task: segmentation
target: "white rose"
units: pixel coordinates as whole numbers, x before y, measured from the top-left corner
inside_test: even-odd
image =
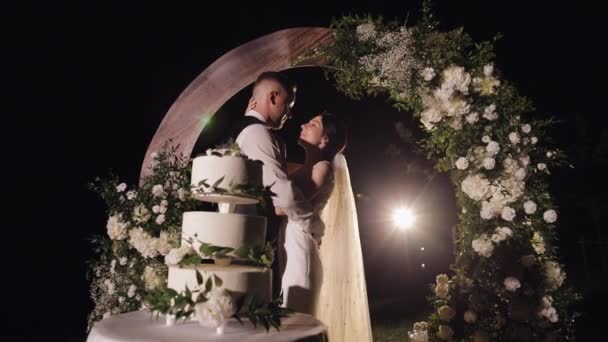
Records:
[[[156,239],[151,236],[140,227],[129,230],[129,244],[135,248],[144,258],[154,258],[157,254],[157,243]]]
[[[476,112],[472,112],[465,116],[466,122],[469,124],[473,124],[477,122],[478,122],[479,116],[480,115]]]
[[[495,165],[495,159],[491,157],[487,157],[486,159],[485,157],[482,163],[484,168],[488,170],[494,169]]]
[[[550,158],[553,156],[553,152],[549,151],[546,153],[546,155],[549,159]]]
[[[506,173],[511,174],[515,172],[517,168],[517,162],[513,159],[509,157],[506,157],[503,162],[503,166],[505,170]]]
[[[477,319],[477,315],[474,311],[470,310],[466,310],[464,314],[464,318],[465,322],[470,324],[475,323]]]
[[[521,130],[522,132],[527,134],[531,132],[531,126],[529,124],[525,124],[521,126]]]
[[[421,73],[422,76],[425,81],[429,81],[433,79],[436,75],[436,74],[434,69],[430,67],[425,67]]]
[[[165,221],[165,215],[163,214],[159,214],[161,215],[158,215],[155,221],[158,225],[162,225]]]
[[[567,275],[561,269],[558,263],[551,261],[545,263],[544,267],[545,283],[549,290],[554,290],[561,287]]]
[[[213,287],[208,296],[208,300],[206,302],[197,304],[195,308],[197,319],[202,326],[211,327],[218,327],[222,325],[232,316],[236,313],[236,306],[231,296],[225,289],[218,287]]]
[[[170,235],[167,231],[161,231],[159,237],[156,241],[156,246],[157,250],[160,255],[164,256],[168,254],[172,248],[172,247],[175,242],[175,238]]]
[[[546,211],[543,214],[543,219],[548,223],[552,223],[556,222],[557,218],[557,214],[555,210],[551,209]]]
[[[159,184],[153,186],[152,191],[153,196],[158,197],[164,197],[165,194],[164,191],[163,185]]]
[[[540,317],[544,317],[548,319],[550,322],[554,323],[558,322],[559,319],[558,314],[555,308],[554,307],[550,307],[548,308],[544,308],[540,310],[539,315]]]
[[[457,169],[463,170],[467,168],[469,164],[468,160],[464,157],[459,157],[455,163],[456,168],[457,166]]]
[[[493,218],[496,214],[497,209],[495,204],[498,204],[495,202],[485,201],[483,202],[482,203],[482,207],[480,211],[480,217],[483,219],[488,220]],[[499,210],[502,211],[502,209]]]
[[[151,216],[150,212],[148,210],[143,203],[139,205],[134,208],[134,210],[133,219],[138,223],[144,223],[148,221]]]
[[[117,186],[116,187],[117,192],[123,192],[125,191],[127,187],[126,183],[122,183]]]
[[[449,277],[445,274],[440,274],[436,276],[436,283],[439,284],[447,285],[449,281]]]
[[[161,200],[161,207],[166,207],[164,208],[168,207],[169,202],[165,199]]]
[[[137,195],[137,193],[133,190],[131,190],[126,193],[126,195],[128,200],[130,200],[134,199]]]
[[[190,245],[184,245],[179,248],[175,248],[170,251],[165,257],[165,264],[170,265],[177,265],[182,261],[185,256],[194,254],[195,252]]]
[[[487,144],[486,149],[486,151],[493,155],[496,155],[500,151],[500,147],[498,143],[495,141],[491,141]]]
[[[442,84],[442,88],[457,90],[463,94],[468,94],[468,88],[471,81],[471,78],[469,74],[465,72],[463,67],[451,66],[446,69],[443,72],[444,83]]]
[[[482,176],[478,174],[476,175],[469,175],[462,181],[461,186],[461,190],[466,194],[472,199],[478,201],[482,200],[487,194],[489,189],[490,182]]]
[[[178,197],[180,201],[185,201],[188,191],[182,188],[181,188],[177,190],[178,196]]]
[[[538,169],[541,170],[541,171],[546,169],[547,167],[548,166],[544,163],[538,163],[537,166]]]
[[[490,142],[491,141],[492,141],[490,137],[486,135],[485,134],[482,138],[482,142],[486,143],[486,144]]]
[[[537,207],[536,203],[531,200],[529,200],[524,203],[524,209],[525,213],[530,215],[535,213],[537,209]]]
[[[509,135],[509,139],[512,144],[515,145],[519,144],[521,140],[519,134],[516,132],[511,132]]]
[[[129,298],[131,298],[135,296],[137,288],[135,285],[130,285],[130,286],[128,290],[128,294],[127,294]]]
[[[160,211],[160,206],[158,205],[154,205],[152,208],[152,212],[156,214],[158,214]]]
[[[449,326],[445,325],[439,325],[437,336],[441,339],[446,340],[450,340],[454,333],[453,331]]]
[[[538,142],[538,138],[536,137],[532,137],[531,139],[531,143],[534,144],[536,144]]]
[[[456,313],[454,309],[446,305],[442,305],[438,310],[438,315],[441,320],[444,321],[448,322],[452,320]]]
[[[520,282],[517,278],[513,277],[506,277],[504,281],[504,285],[507,291],[514,292],[521,287],[521,283]]]
[[[436,108],[432,107],[433,108],[429,108],[421,113],[421,121],[425,127],[429,130],[431,130],[435,127],[435,123],[436,123],[442,120],[442,115],[440,111]]]
[[[480,237],[472,241],[472,246],[475,252],[482,256],[487,258],[491,256],[493,252],[494,248],[492,241],[488,238],[487,234],[482,234]]]
[[[516,217],[516,213],[515,210],[507,206],[505,208],[504,206],[501,216],[502,218],[507,221],[511,221]]]
[[[525,156],[521,156],[519,159],[520,162],[523,167],[527,167],[530,163],[530,157],[527,155],[523,155]]]
[[[168,208],[166,207],[168,206],[162,206],[162,204],[159,210],[159,213],[164,214],[166,213]]]
[[[128,223],[122,220],[122,214],[117,214],[109,217],[106,227],[108,236],[113,240],[123,240],[127,238],[127,233]]]
[[[497,242],[498,242],[506,240],[507,238],[511,238],[513,236],[513,232],[510,228],[506,227],[499,227],[495,229],[495,234],[493,234],[497,236],[498,241],[494,241]]]
[[[534,249],[537,254],[543,254],[545,251],[545,245],[543,237],[537,232],[534,232],[532,240],[532,244]]]
[[[530,254],[531,255],[526,255],[521,257],[520,260],[522,264],[523,265],[528,268],[532,266],[535,263],[536,259],[534,255]]]
[[[490,121],[493,121],[497,119],[498,118],[498,114],[495,112],[496,108],[496,106],[497,105],[493,104],[489,106],[488,106],[484,109],[484,113],[482,116],[486,119]]]
[[[485,65],[483,71],[485,76],[489,77],[492,76],[494,68],[493,64],[489,64]]]
[[[119,264],[122,266],[126,265],[128,261],[127,257],[120,257],[119,260]]]

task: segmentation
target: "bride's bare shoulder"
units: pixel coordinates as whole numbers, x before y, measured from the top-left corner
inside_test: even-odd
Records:
[[[326,161],[322,161],[317,163],[313,166],[312,174],[313,180],[318,184],[323,184],[325,180],[326,179],[327,179],[331,172],[331,164]]]

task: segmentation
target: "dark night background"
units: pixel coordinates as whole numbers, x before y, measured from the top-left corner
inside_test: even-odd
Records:
[[[166,1],[161,6],[142,3],[64,5],[45,3],[5,9],[6,41],[5,85],[16,110],[5,108],[5,147],[9,208],[3,226],[5,248],[1,305],[4,340],[79,341],[85,339],[86,317],[92,306],[85,277],[85,260],[90,257],[86,237],[105,230],[104,203],[86,188],[87,182],[112,170],[130,184],[136,183],[145,151],[162,118],[183,89],[212,62],[240,44],[284,28],[303,26],[329,26],[331,18],[347,14],[377,14],[414,23],[419,14],[420,1],[372,1],[365,3],[260,2],[260,6],[224,2],[175,5]],[[604,194],[608,161],[608,133],[605,114],[605,58],[603,53],[605,14],[589,1],[442,1],[435,1],[435,9],[442,31],[461,26],[477,41],[485,40],[500,32],[504,35],[497,45],[497,68],[534,102],[537,116],[553,116],[560,120],[551,132],[555,145],[567,152],[574,167],[553,171],[552,188],[560,213],[560,254],[570,281],[586,296],[576,309],[585,313],[579,324],[579,341],[600,335],[601,323],[600,301],[606,303],[608,267],[605,224],[608,207]],[[300,85],[294,117],[282,133],[290,144],[287,157],[297,162],[303,156],[294,143],[299,124],[323,108],[349,117],[351,132],[347,154],[355,194],[361,194],[357,201],[372,321],[402,317],[423,318],[427,311],[425,296],[430,293],[427,286],[438,272],[445,272],[452,259],[451,231],[456,209],[450,183],[444,175],[429,179],[423,174],[432,164],[414,152],[414,145],[400,138],[395,123],[400,122],[418,138],[420,131],[410,114],[396,112],[381,98],[352,101],[337,92],[318,68],[290,70],[288,74]],[[395,231],[388,220],[392,209],[401,203],[414,205],[422,223],[409,232]],[[225,105],[210,128],[219,130],[245,108],[248,88]],[[215,142],[201,138],[194,153]]]

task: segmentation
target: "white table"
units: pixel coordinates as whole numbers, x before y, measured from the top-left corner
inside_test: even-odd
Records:
[[[96,322],[90,332],[86,342],[165,342],[169,341],[182,342],[218,341],[225,342],[252,342],[256,341],[281,342],[301,341],[312,342],[327,342],[326,327],[319,321],[310,315],[295,313],[283,318],[279,333],[272,326],[268,333],[261,324],[256,328],[245,318],[242,325],[233,318],[226,325],[223,335],[217,335],[215,329],[201,326],[198,322],[189,320],[185,322],[179,321],[173,326],[166,326],[164,317],[160,315],[158,319],[147,311],[136,311],[110,317]]]

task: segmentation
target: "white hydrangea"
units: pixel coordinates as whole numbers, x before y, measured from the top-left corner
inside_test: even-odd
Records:
[[[193,248],[189,245],[186,244],[178,248],[171,249],[169,253],[165,256],[165,264],[168,265],[177,265],[182,261],[185,256],[194,254],[195,252]]]
[[[473,248],[475,252],[484,257],[488,258],[493,255],[494,246],[490,238],[488,238],[487,234],[482,234],[480,237],[472,241],[472,248]]]
[[[461,157],[456,160],[455,165],[459,170],[464,170],[468,168],[469,164],[468,160],[464,157]]]
[[[523,168],[519,168],[515,173],[515,178],[520,181],[524,180],[526,178],[527,174],[526,170]]]
[[[538,232],[534,232],[532,240],[532,244],[533,248],[537,254],[543,254],[545,251],[545,243],[543,238]]]
[[[154,268],[150,266],[146,266],[142,277],[144,281],[146,290],[152,290],[159,286],[163,285],[163,279],[161,279],[154,269]]]
[[[221,326],[232,316],[236,313],[236,306],[230,294],[224,289],[220,287],[213,287],[208,295],[208,299],[206,302],[197,304],[195,308],[197,321],[203,326],[215,328]]]
[[[522,132],[527,134],[531,132],[531,125],[529,124],[525,124],[521,126],[521,130]]]
[[[135,207],[133,213],[133,219],[138,223],[143,223],[147,222],[150,218],[151,214],[148,210],[143,203]]]
[[[544,266],[545,282],[549,290],[554,290],[561,287],[566,277],[566,273],[562,271],[560,265],[556,262],[551,261],[547,261]]]
[[[529,200],[524,203],[524,210],[526,214],[530,215],[535,213],[537,209],[537,206],[535,202],[531,200]]]
[[[472,199],[478,201],[484,199],[487,195],[490,185],[489,181],[479,174],[467,176],[461,183],[461,190],[466,194]]]
[[[495,141],[491,141],[487,144],[486,149],[486,151],[490,153],[490,154],[494,156],[495,155],[500,151],[500,145]]]
[[[116,191],[120,193],[125,191],[127,187],[126,183],[121,183],[117,186],[116,187]]]
[[[557,213],[555,210],[551,209],[546,211],[543,213],[543,219],[548,223],[553,223],[557,221]]]
[[[448,100],[443,102],[441,107],[442,111],[446,113],[446,116],[451,117],[457,116],[461,120],[461,116],[467,114],[470,109],[470,104],[463,98],[454,96]]]
[[[166,231],[161,231],[161,232],[158,239],[157,238],[156,244],[157,250],[159,255],[164,256],[168,254],[171,250],[174,244],[176,244],[175,237]]]
[[[488,220],[493,218],[497,215],[498,215],[503,212],[502,211],[503,206],[500,202],[494,201],[484,201],[483,200],[482,205],[480,212],[480,217],[483,219]]]
[[[113,240],[122,240],[127,238],[127,233],[128,223],[123,221],[122,214],[116,214],[109,217],[106,227],[108,236]]]
[[[465,116],[466,122],[469,124],[475,124],[479,119],[479,114],[476,112],[471,112]]]
[[[506,205],[503,209],[501,216],[504,220],[508,221],[512,221],[516,216],[516,213],[514,209],[507,206]]]
[[[137,288],[135,285],[130,285],[129,289],[128,287],[128,292],[127,294],[129,298],[135,297]]]
[[[433,107],[427,109],[421,113],[421,121],[425,127],[429,130],[435,129],[434,128],[436,123],[440,122],[442,118],[442,116],[441,112],[437,108]]]
[[[126,193],[126,195],[128,200],[132,200],[137,197],[137,192],[133,190],[131,190]]]
[[[377,34],[377,32],[374,24],[372,23],[365,23],[357,26],[356,30],[357,38],[361,41],[368,41],[375,38]]]
[[[482,165],[485,169],[490,170],[494,169],[495,165],[495,159],[491,157],[484,158]]]
[[[132,229],[129,233],[129,244],[134,248],[145,258],[152,258],[157,256],[157,243],[156,239],[151,236],[140,227]]]
[[[426,67],[421,71],[421,75],[425,81],[429,81],[433,79],[436,75],[435,71],[434,69],[430,67]]]
[[[511,143],[511,144],[516,145],[520,143],[521,141],[521,139],[518,133],[516,132],[511,132],[509,135],[509,139]]]
[[[513,277],[508,277],[504,279],[504,285],[507,291],[514,292],[521,287],[521,283],[520,282],[517,278]]]
[[[498,118],[498,114],[496,112],[496,106],[495,104],[491,104],[484,109],[484,112],[482,116],[486,119],[490,121],[493,121],[497,119]]]
[[[162,184],[157,184],[152,187],[152,193],[154,197],[163,197],[165,196],[165,192]]]
[[[445,89],[449,89],[458,91],[465,95],[468,94],[468,89],[471,82],[471,75],[465,72],[464,67],[455,66],[451,66],[443,71],[443,82],[441,87]]]

